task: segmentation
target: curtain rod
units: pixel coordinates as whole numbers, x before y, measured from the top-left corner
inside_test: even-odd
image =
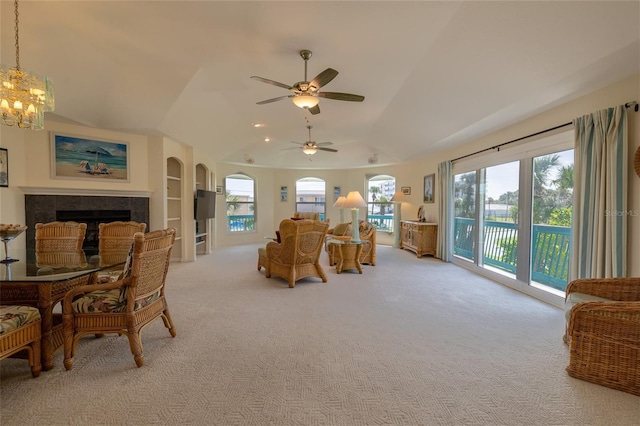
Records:
[[[453,162],[484,152],[496,149],[499,151],[500,147],[523,140],[524,139],[539,135],[545,133],[553,131],[573,124],[574,123],[570,122],[547,129],[525,136],[506,142],[487,148],[450,160]],[[638,112],[639,106],[637,101],[634,101],[623,104],[627,108],[634,107],[634,111]]]

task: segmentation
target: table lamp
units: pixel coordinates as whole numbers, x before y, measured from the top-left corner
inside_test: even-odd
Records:
[[[343,196],[339,196],[333,206],[335,207],[339,207],[340,211],[340,223],[345,223],[344,214],[344,203],[347,197]]]
[[[405,198],[405,195],[400,191],[396,191],[390,200],[394,202],[394,241],[393,248],[400,248],[401,246],[400,242],[401,238],[401,205]]]
[[[345,201],[343,205],[344,208],[351,208],[352,220],[352,237],[351,242],[357,243],[361,243],[359,232],[359,208],[367,206],[366,202],[358,191],[352,191],[347,194]]]

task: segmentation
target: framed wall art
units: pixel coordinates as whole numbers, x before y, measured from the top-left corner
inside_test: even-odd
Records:
[[[435,174],[431,174],[424,177],[424,200],[423,198],[424,203],[434,203],[435,176]]]
[[[335,186],[334,189],[334,203],[340,197],[341,191],[341,187],[337,186]]]
[[[401,187],[401,191],[403,195],[411,195],[411,187]]]
[[[0,187],[8,187],[8,150],[4,148],[0,148]]]
[[[288,191],[287,186],[281,186],[281,200],[282,202],[286,202],[287,200],[287,193]]]
[[[95,180],[104,180],[124,182],[129,182],[129,152],[128,143],[94,139],[51,132],[51,178]]]
[[[216,186],[216,192],[218,195],[222,195],[223,193],[223,187],[221,186]]]

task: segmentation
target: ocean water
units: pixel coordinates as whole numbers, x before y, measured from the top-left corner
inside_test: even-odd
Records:
[[[85,152],[71,151],[56,149],[56,164],[63,163],[78,167],[82,161],[88,161],[93,168],[96,164],[96,154]],[[107,165],[111,171],[118,170],[126,171],[126,156],[112,156],[98,155],[98,163],[103,163]]]

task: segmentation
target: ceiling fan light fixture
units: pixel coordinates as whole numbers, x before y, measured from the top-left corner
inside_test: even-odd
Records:
[[[316,153],[317,152],[317,148],[312,146],[305,146],[303,149],[303,153],[307,155],[312,155]]]
[[[309,95],[299,95],[292,98],[293,103],[300,108],[310,108],[314,107],[319,103],[319,99],[316,97]]]

